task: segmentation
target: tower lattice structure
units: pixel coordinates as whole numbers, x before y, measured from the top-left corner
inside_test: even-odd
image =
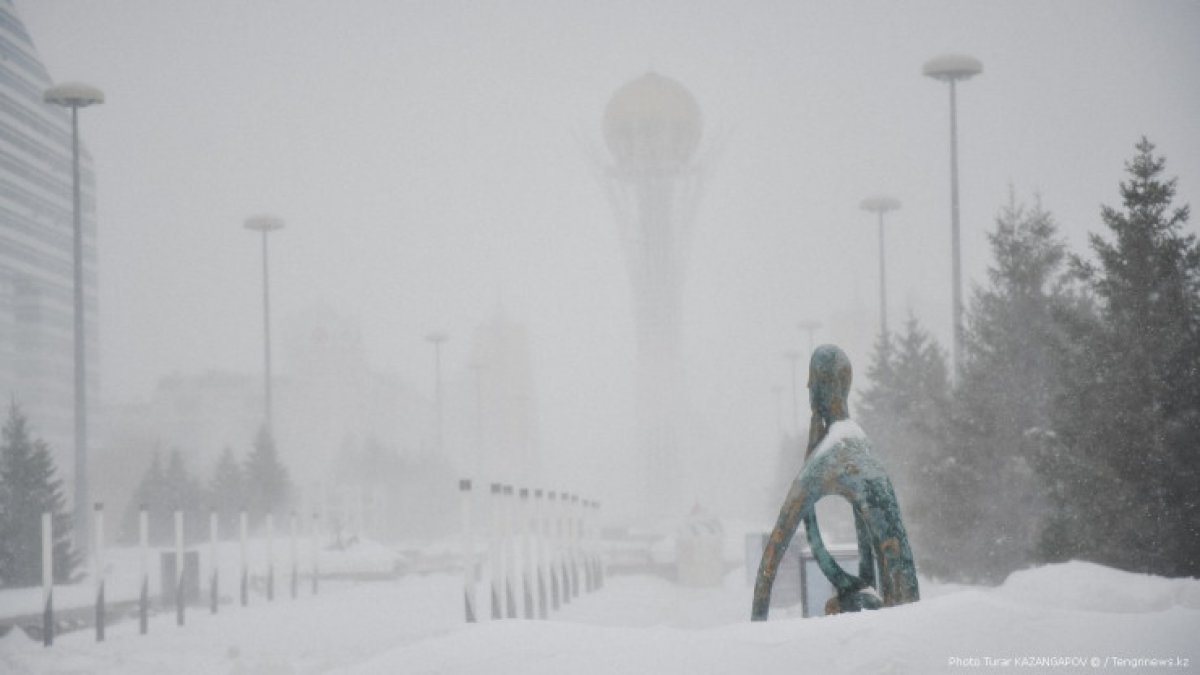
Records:
[[[702,130],[701,111],[692,94],[676,80],[650,72],[620,87],[608,103],[603,120],[604,138],[612,159],[604,169],[604,183],[620,230],[632,292],[636,337],[636,416],[638,449],[645,461],[644,507],[652,514],[668,514],[681,507],[680,446],[685,397],[682,351],[682,313],[684,278],[690,235],[702,182],[702,165],[696,158]]]

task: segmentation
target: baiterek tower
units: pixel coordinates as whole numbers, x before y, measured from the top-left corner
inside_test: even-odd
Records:
[[[684,373],[681,349],[681,321],[684,275],[691,224],[697,205],[702,175],[696,157],[702,130],[702,114],[692,94],[677,81],[650,71],[617,89],[606,107],[603,122],[604,137],[612,162],[603,168],[604,183],[621,233],[632,292],[636,337],[636,443],[645,463],[643,505],[649,516],[676,514],[684,504],[679,470],[681,426],[684,408]]]

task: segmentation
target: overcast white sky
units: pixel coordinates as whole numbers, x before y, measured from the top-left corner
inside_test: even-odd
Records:
[[[435,327],[451,333],[444,357],[451,378],[467,367],[469,332],[502,302],[531,332],[544,444],[574,444],[595,457],[628,410],[633,341],[628,290],[616,229],[588,157],[603,152],[599,118],[614,89],[652,68],[690,87],[705,115],[707,141],[720,130],[725,138],[701,206],[687,274],[686,335],[693,409],[710,424],[712,444],[727,456],[773,453],[775,410],[771,385],[788,383],[784,349],[806,346],[795,323],[811,317],[826,324],[817,338],[846,345],[861,375],[877,323],[877,259],[873,216],[857,208],[862,197],[884,190],[904,203],[889,219],[889,303],[894,324],[910,309],[946,342],[950,327],[948,108],[946,87],[920,75],[925,60],[950,50],[973,54],[985,72],[959,88],[964,275],[981,282],[988,255],[985,236],[1012,183],[1022,200],[1039,193],[1077,252],[1099,225],[1100,204],[1118,205],[1117,183],[1140,135],[1149,135],[1180,180],[1180,202],[1195,202],[1200,183],[1200,2],[1108,2],[520,2],[17,0],[18,8],[53,79],[89,81],[107,92],[107,104],[84,111],[80,126],[98,166],[103,397],[111,403],[144,400],[161,374],[219,369],[258,373],[261,365],[259,240],[241,227],[246,215],[279,213],[289,225],[271,239],[276,326],[298,311],[322,303],[360,321],[372,363],[431,389],[433,357],[422,336]]]

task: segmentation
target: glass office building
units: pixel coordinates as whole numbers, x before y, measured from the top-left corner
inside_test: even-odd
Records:
[[[34,433],[51,444],[62,478],[72,477],[74,375],[73,220],[71,130],[69,110],[43,102],[43,92],[53,84],[11,0],[0,0],[0,391],[5,409],[15,399],[28,417]],[[90,155],[81,143],[81,185],[83,216],[83,265],[89,409],[94,409],[98,382],[97,279],[97,232],[95,212],[95,178]]]

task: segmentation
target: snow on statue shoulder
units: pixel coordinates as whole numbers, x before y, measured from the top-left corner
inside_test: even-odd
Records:
[[[751,619],[766,620],[769,609],[771,591],[780,560],[802,520],[814,559],[837,592],[825,607],[829,613],[870,609],[916,601],[919,597],[915,566],[891,481],[881,463],[874,457],[868,437],[857,424],[849,420],[847,401],[852,373],[848,356],[837,346],[824,345],[815,349],[810,363],[809,386],[812,417],[806,462],[790,489],[762,556],[755,586]],[[827,495],[839,495],[850,503],[854,517],[859,553],[858,576],[849,574],[836,563],[823,544],[815,513],[816,501]]]

